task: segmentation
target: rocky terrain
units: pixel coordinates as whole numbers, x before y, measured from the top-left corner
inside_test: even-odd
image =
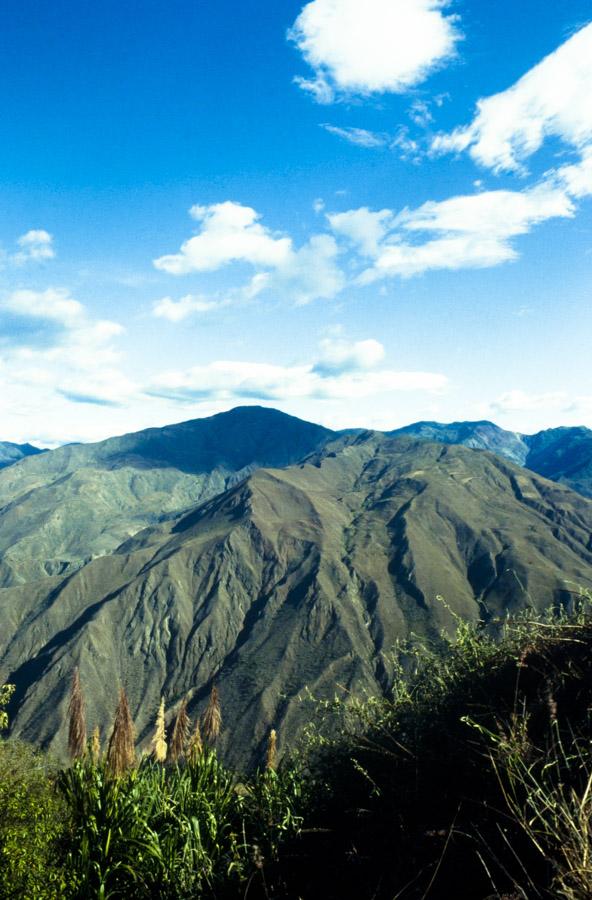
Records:
[[[223,450],[215,436],[225,416],[206,420],[207,441],[193,423],[172,427],[189,439],[170,466],[157,431],[115,440],[116,455],[103,445],[67,448],[17,465],[3,473],[2,496],[14,495],[5,512],[23,522],[19,576],[14,556],[0,596],[0,679],[15,682],[13,732],[62,752],[69,677],[73,666],[79,665],[87,697],[89,723],[107,730],[120,684],[127,688],[140,740],[146,740],[161,694],[172,712],[188,694],[190,715],[202,709],[213,683],[219,687],[226,724],[221,747],[235,764],[255,761],[270,726],[278,728],[281,746],[289,746],[311,713],[302,695],[333,696],[337,685],[356,692],[381,690],[389,681],[392,645],[412,633],[435,636],[454,625],[453,614],[494,623],[510,609],[565,601],[578,586],[592,588],[592,500],[489,452],[406,437],[392,437],[370,432],[338,436],[270,411],[237,412],[225,414],[238,431]],[[64,489],[76,501],[46,502],[45,541],[36,545],[47,560],[51,544],[62,539],[64,553],[80,549],[80,558],[53,574],[25,568],[25,550],[35,559],[35,541],[27,529],[40,503],[19,492],[27,482],[32,496]],[[95,559],[82,560],[85,507],[100,511],[91,520]],[[67,521],[74,508],[80,545],[54,517]],[[257,427],[251,433],[244,423],[252,414]],[[247,452],[239,439],[249,433]],[[142,512],[134,517],[134,496]]]

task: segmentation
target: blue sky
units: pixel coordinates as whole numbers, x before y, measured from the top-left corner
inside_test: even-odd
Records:
[[[386,0],[323,0],[247,4],[143,0],[133,4],[11,1],[5,5],[0,41],[2,216],[0,220],[0,439],[55,445],[211,414],[243,403],[263,403],[332,426],[394,427],[419,419],[492,419],[504,427],[527,432],[562,424],[592,424],[592,382],[589,349],[592,321],[592,28],[589,2]]]

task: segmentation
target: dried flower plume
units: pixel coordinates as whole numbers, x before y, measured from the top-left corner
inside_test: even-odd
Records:
[[[211,692],[208,704],[202,716],[202,727],[205,739],[210,744],[215,742],[220,732],[222,723],[222,718],[218,692],[216,686],[213,686]]]
[[[99,763],[101,754],[100,733],[99,726],[95,726],[91,736],[89,750],[92,761],[96,766]]]
[[[126,693],[122,687],[112,732],[109,742],[107,753],[107,765],[112,774],[116,776],[122,775],[126,771],[133,766],[135,760],[134,733],[133,722]]]
[[[192,765],[195,765],[203,752],[203,743],[200,729],[199,720],[197,720],[187,748],[187,758]]]
[[[76,667],[73,673],[68,713],[69,717],[68,748],[71,759],[78,759],[83,757],[86,749],[86,728],[84,702],[82,692],[78,667]]]
[[[167,755],[166,730],[165,725],[165,711],[164,698],[161,698],[159,709],[156,717],[155,730],[151,743],[152,751],[153,756],[157,762],[164,763],[166,759]]]
[[[275,729],[271,729],[268,738],[266,758],[266,770],[274,770],[276,766],[277,746],[277,735]]]
[[[185,697],[181,704],[175,720],[169,750],[169,758],[172,762],[176,762],[184,756],[187,743],[189,738],[190,722],[187,712],[187,705]]]

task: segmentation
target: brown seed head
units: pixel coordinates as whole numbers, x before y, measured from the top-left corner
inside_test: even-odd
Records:
[[[203,743],[200,729],[199,720],[197,720],[187,748],[187,758],[192,765],[195,765],[203,752]]]
[[[84,755],[86,748],[86,728],[84,702],[82,693],[78,667],[76,667],[73,672],[68,712],[69,716],[68,748],[71,759],[76,759],[80,758]]]
[[[134,730],[133,722],[126,694],[123,687],[120,692],[119,702],[117,708],[112,732],[109,742],[107,753],[107,765],[113,775],[119,776],[132,767],[135,761]]]
[[[202,716],[202,727],[205,739],[210,744],[214,743],[219,735],[222,723],[222,718],[218,692],[216,686],[213,686],[211,692],[208,704]]]
[[[100,731],[98,726],[95,726],[91,736],[90,745],[89,750],[92,761],[96,766],[99,762],[101,753],[100,738]]]
[[[277,746],[277,735],[275,729],[271,729],[268,737],[266,759],[266,770],[274,770],[276,766]]]
[[[170,761],[175,762],[184,756],[185,750],[189,736],[190,722],[187,712],[187,705],[185,697],[181,704],[175,720],[169,751],[169,757]]]

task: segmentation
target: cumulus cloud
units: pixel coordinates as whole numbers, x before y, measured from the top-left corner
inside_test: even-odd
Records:
[[[71,297],[67,290],[50,288],[43,291],[37,291],[26,289],[17,290],[8,295],[0,305],[2,307],[23,316],[51,320],[58,322],[66,327],[70,327],[75,323],[80,321],[84,313],[84,308],[81,303]]]
[[[282,299],[302,305],[316,299],[332,299],[345,287],[345,279],[337,261],[340,250],[333,236],[329,234],[314,234],[302,247],[295,248],[290,237],[274,237],[270,231],[259,222],[260,216],[255,210],[228,201],[208,207],[193,207],[193,215],[203,223],[201,233],[185,242],[179,254],[158,258],[154,263],[156,267],[175,275],[218,269],[236,260],[250,263],[257,271],[246,286],[234,292],[235,300],[250,300],[266,291],[274,292]],[[188,295],[179,302],[166,297],[153,308],[153,313],[178,322],[191,313],[208,311],[214,302]]]
[[[366,206],[357,209],[335,214],[329,214],[327,218],[332,229],[338,235],[346,238],[365,256],[373,257],[378,255],[380,245],[392,226],[394,216],[391,210],[385,209],[378,211],[371,211]]]
[[[358,283],[366,284],[387,276],[409,277],[430,270],[472,268],[494,266],[518,257],[512,239],[528,232],[537,224],[552,218],[574,216],[574,206],[569,196],[553,182],[544,182],[529,190],[523,191],[497,190],[453,197],[441,202],[429,201],[414,210],[403,210],[397,214],[388,210],[373,212],[364,207],[328,217],[332,228],[356,243],[361,253],[373,259],[373,264],[359,275]]]
[[[590,86],[592,82],[592,23],[581,29],[505,91],[478,101],[476,116],[470,125],[457,129],[449,134],[438,135],[433,142],[433,151],[440,152],[468,150],[475,161],[496,172],[507,171],[524,171],[524,162],[541,147],[547,137],[555,137],[581,152],[592,142],[592,104],[590,100]],[[592,183],[588,182],[588,190],[592,190]]]
[[[18,244],[20,249],[12,258],[14,263],[21,265],[27,262],[32,261],[36,262],[49,260],[55,257],[55,251],[53,245],[53,236],[45,230],[41,229],[32,229],[27,232],[18,239]]]
[[[175,301],[168,296],[161,299],[154,304],[152,311],[153,315],[158,318],[163,318],[174,323],[178,323],[195,314],[206,313],[220,308],[223,304],[214,300],[211,300],[195,295],[188,294]]]
[[[259,222],[260,215],[253,209],[231,201],[226,201],[208,206],[193,206],[190,211],[191,216],[200,224],[200,232],[183,243],[178,253],[160,257],[153,262],[156,268],[174,275],[184,275],[194,272],[214,271],[231,262],[242,261],[257,266],[278,266],[290,255],[292,244],[289,237],[276,237]]]
[[[334,238],[327,234],[319,234],[311,237],[307,243],[297,250],[291,252],[282,265],[269,273],[262,273],[254,278],[246,293],[252,297],[264,291],[274,292],[280,299],[288,300],[298,305],[307,304],[317,299],[332,299],[342,291],[346,284],[346,280],[337,262],[340,250]]]
[[[288,34],[314,72],[313,79],[297,78],[297,84],[321,103],[330,103],[340,94],[365,95],[388,92],[401,93],[423,81],[437,67],[452,57],[460,36],[455,15],[444,15],[445,0],[314,0],[304,7]]]
[[[313,399],[352,399],[398,391],[417,391],[440,392],[447,386],[447,378],[440,373],[399,371],[378,367],[384,357],[384,349],[378,341],[370,339],[353,343],[327,340],[321,343],[319,360],[308,364],[288,366],[236,361],[217,361],[205,366],[196,366],[184,371],[171,371],[158,376],[148,388],[148,392],[156,396],[183,402],[192,402],[204,400],[257,400],[280,401],[306,398]]]
[[[4,348],[0,362],[0,372],[10,373],[10,384],[18,386],[18,390],[31,389],[69,396],[86,397],[85,402],[100,402],[117,403],[132,392],[132,385],[119,371],[120,356],[113,343],[125,330],[117,321],[92,319],[82,303],[75,299],[65,289],[49,288],[42,291],[24,289],[13,291],[0,301],[0,309],[26,320],[38,320],[44,329],[50,324],[55,327],[50,332],[50,339],[41,346],[27,339],[27,334],[17,343]]]

